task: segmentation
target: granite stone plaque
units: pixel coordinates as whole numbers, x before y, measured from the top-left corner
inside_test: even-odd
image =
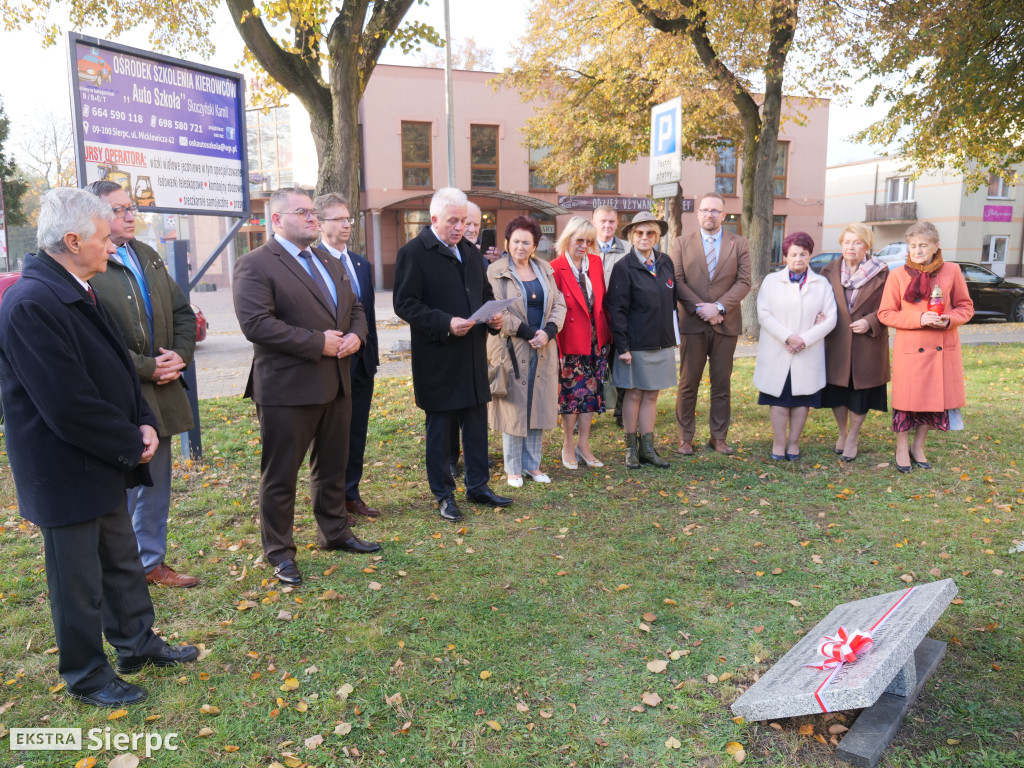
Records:
[[[908,663],[913,663],[916,650],[958,591],[950,578],[837,606],[732,705],[732,711],[750,722],[834,711],[865,708],[874,704],[887,689],[893,694],[906,696],[918,681]],[[873,643],[869,651],[858,656],[857,662],[846,664],[825,684],[833,670],[814,669],[807,665],[821,665],[826,659],[818,653],[818,645],[824,636],[835,637],[841,625],[849,631],[871,631]],[[884,615],[886,620],[875,630],[870,630]]]

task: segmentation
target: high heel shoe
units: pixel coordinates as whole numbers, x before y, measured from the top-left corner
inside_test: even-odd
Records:
[[[592,468],[599,468],[604,467],[604,463],[596,459],[592,462],[589,462],[582,454],[582,453],[578,447],[575,448],[575,455],[577,462]]]
[[[913,464],[905,466],[898,463],[898,460],[894,459],[894,463],[898,472],[905,474],[911,473],[913,468]]]
[[[917,460],[912,452],[908,452],[910,457],[912,466],[916,466],[926,470],[931,469],[932,467],[931,463],[926,461],[921,461]]]
[[[568,461],[565,456],[564,449],[563,450],[561,456],[562,463],[565,468],[572,470],[578,469],[579,464],[575,461]]]

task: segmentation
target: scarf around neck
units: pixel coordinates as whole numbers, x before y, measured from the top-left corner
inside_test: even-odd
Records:
[[[856,303],[860,290],[876,275],[886,267],[884,263],[868,254],[852,273],[845,259],[841,259],[840,276],[840,282],[846,293],[848,308],[851,312]]]
[[[908,255],[905,266],[913,276],[903,296],[904,300],[914,303],[929,298],[933,282],[932,277],[944,264],[941,249],[938,249],[931,262],[925,265],[920,265],[912,262]]]

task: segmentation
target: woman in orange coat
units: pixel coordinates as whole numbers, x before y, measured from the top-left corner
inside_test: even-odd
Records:
[[[906,235],[909,251],[905,267],[890,270],[877,316],[880,322],[896,329],[892,367],[893,430],[896,434],[896,465],[898,472],[907,473],[915,467],[931,469],[924,452],[925,437],[930,429],[955,430],[964,428],[960,410],[965,404],[964,375],[957,327],[969,321],[975,312],[959,265],[943,263],[937,229],[929,222],[920,222],[908,228]],[[938,287],[945,306],[939,311],[929,310],[929,299]],[[915,431],[912,447],[908,439],[911,428]]]

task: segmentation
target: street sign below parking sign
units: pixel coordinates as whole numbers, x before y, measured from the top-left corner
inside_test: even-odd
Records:
[[[680,181],[682,160],[681,133],[681,96],[652,107],[651,116],[650,165],[650,185],[654,185]]]

